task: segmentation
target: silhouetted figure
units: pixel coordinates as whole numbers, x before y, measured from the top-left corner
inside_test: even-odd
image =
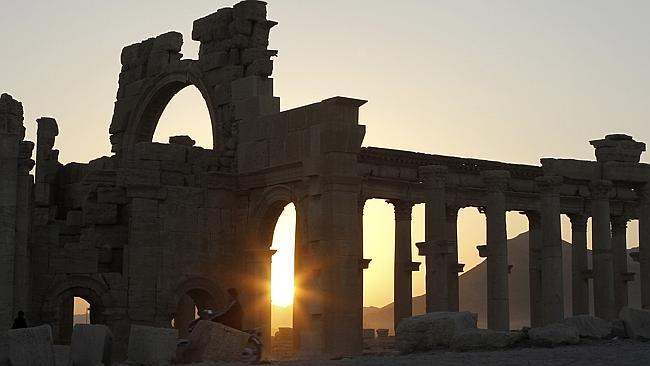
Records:
[[[230,299],[230,303],[227,309],[215,317],[214,316],[213,321],[217,322],[235,329],[242,330],[243,326],[243,309],[238,299],[238,291],[234,288],[229,288],[227,291],[229,295]]]
[[[24,316],[24,312],[23,311],[19,311],[18,313],[18,317],[17,318],[16,317],[12,326],[12,329],[17,329],[26,328],[28,327],[27,324],[26,320]]]

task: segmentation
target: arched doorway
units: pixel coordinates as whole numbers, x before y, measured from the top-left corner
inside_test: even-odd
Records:
[[[79,324],[90,324],[90,304],[84,299],[80,297],[73,297],[73,326]]]
[[[62,292],[56,299],[57,314],[53,329],[55,343],[60,344],[69,344],[71,340],[74,324],[104,324],[104,312],[105,306],[99,295],[94,291],[88,288],[78,287],[74,287]]]
[[[221,303],[207,290],[199,288],[194,288],[184,292],[177,301],[176,309],[173,315],[171,326],[179,330],[179,338],[187,338],[188,332],[188,326],[191,321],[197,318],[200,312],[207,309],[217,311],[221,309]]]
[[[271,345],[271,336],[275,334],[278,328],[283,327],[282,335],[286,348],[298,349],[300,347],[303,327],[309,321],[306,310],[313,294],[309,293],[312,271],[310,271],[309,252],[302,243],[306,234],[302,206],[292,188],[281,185],[272,187],[265,191],[255,209],[255,221],[258,227],[251,238],[252,246],[249,250],[249,279],[247,283],[250,305],[254,312],[247,321],[252,325],[262,327],[264,341]],[[292,343],[292,347],[285,344]],[[275,296],[272,294],[275,287]]]
[[[271,248],[275,253],[272,258],[271,269],[271,330],[272,338],[271,351],[275,359],[285,359],[293,357],[293,317],[294,283],[295,240],[296,236],[296,212],[294,203],[290,203],[285,206],[277,219],[273,233]]]

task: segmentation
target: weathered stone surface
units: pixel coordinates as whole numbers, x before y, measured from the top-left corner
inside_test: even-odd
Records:
[[[176,351],[178,331],[174,329],[150,327],[149,326],[133,325],[132,324],[129,339],[128,354],[127,358],[129,362],[138,363],[146,365],[164,365],[170,363]]]
[[[619,312],[619,318],[624,322],[626,331],[629,338],[638,339],[645,339],[650,340],[650,311],[625,307]]]
[[[117,204],[97,203],[87,203],[83,208],[83,220],[85,224],[89,224],[110,225],[117,223],[118,215]]]
[[[577,344],[580,340],[579,332],[577,328],[573,326],[558,323],[542,326],[544,327],[533,328],[528,331],[528,335],[532,343],[541,346],[550,346],[550,347],[567,344]]]
[[[53,345],[54,349],[55,365],[58,366],[76,366],[76,364],[70,364],[70,351],[71,347],[67,345]],[[96,364],[92,366],[100,365],[104,366],[106,365],[100,364]]]
[[[375,337],[375,329],[363,329],[362,333],[363,339],[374,339]]]
[[[213,361],[217,362],[232,361],[237,361],[241,359],[241,353],[250,336],[249,334],[211,321],[200,321],[189,336],[190,348],[186,351],[185,356],[189,361]]]
[[[498,331],[485,329],[467,329],[456,334],[453,338],[450,345],[451,348],[456,351],[463,351],[484,350],[506,348],[514,345],[524,339],[525,335],[521,332]]]
[[[449,346],[454,336],[461,331],[469,329],[476,329],[477,315],[469,312],[435,312],[404,319],[401,321],[396,331],[396,346],[398,350],[404,353],[416,351],[421,351],[430,350],[442,346],[446,347]]]
[[[55,366],[55,362],[51,328],[49,325],[42,325],[37,327],[12,330],[8,330],[9,344],[9,357],[12,366]]]
[[[112,335],[109,329],[103,325],[78,324],[74,327],[71,341],[70,358],[70,362],[72,366],[95,366],[99,364],[107,365],[111,365]]]
[[[9,364],[9,342],[8,335],[6,331],[1,331],[0,334],[0,366],[8,366]]]
[[[564,319],[563,324],[572,326],[578,329],[580,337],[593,338],[599,339],[600,338],[604,338],[608,336],[612,333],[612,326],[611,322],[589,315],[580,315]]]

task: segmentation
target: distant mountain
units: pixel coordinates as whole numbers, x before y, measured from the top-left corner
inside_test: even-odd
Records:
[[[508,241],[508,253],[509,263],[513,266],[509,279],[510,309],[511,329],[517,329],[530,324],[529,304],[528,241],[528,233],[524,233]],[[485,260],[478,265],[461,275],[459,280],[460,300],[460,309],[479,313],[478,327],[486,327],[487,301],[487,287],[486,280],[487,266]],[[393,333],[393,303],[381,308],[364,309],[364,328],[388,328]],[[565,314],[571,314],[571,244],[563,241],[563,257]],[[636,307],[640,307],[640,285],[638,280],[639,264],[635,262],[628,256],[628,271],[637,273],[634,281],[629,283],[629,304]],[[424,314],[425,310],[425,296],[424,295],[413,298],[414,315]],[[591,264],[591,251],[589,251],[588,259]],[[590,294],[594,293],[590,282]],[[636,251],[637,247],[628,251]],[[593,303],[590,309],[593,313]]]

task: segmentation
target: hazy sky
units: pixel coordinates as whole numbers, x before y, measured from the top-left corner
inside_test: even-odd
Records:
[[[616,131],[631,134],[639,140],[650,142],[648,120],[650,105],[650,1],[548,0],[458,0],[348,1],[270,0],[269,18],[281,22],[271,34],[271,47],[280,51],[275,63],[275,93],[281,97],[284,110],[339,94],[371,101],[362,108],[361,122],[367,125],[366,145],[533,164],[541,157],[594,158],[588,141]],[[84,161],[109,153],[108,130],[117,88],[120,50],[124,46],[170,30],[181,31],[185,36],[184,55],[195,59],[199,45],[189,39],[193,20],[233,3],[229,1],[78,0],[4,1],[0,15],[0,92],[8,92],[24,103],[29,137],[34,138],[34,118],[53,115],[59,122],[61,133],[57,142],[63,162]],[[389,280],[392,252],[390,237],[392,209],[382,202],[372,202],[366,210],[366,256],[373,257],[365,303],[379,306],[392,301],[392,295],[371,284]],[[196,92],[189,88],[172,100],[155,138],[164,141],[171,133],[188,132],[203,145],[210,145],[208,114]],[[475,211],[463,211],[460,224],[461,260],[473,266],[478,261],[475,245],[484,241],[484,221]],[[509,215],[510,236],[526,230],[526,221],[514,214]],[[422,215],[414,217],[414,237],[421,233]]]

